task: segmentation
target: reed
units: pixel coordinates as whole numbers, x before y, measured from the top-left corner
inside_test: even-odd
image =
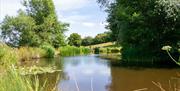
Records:
[[[2,66],[6,66],[4,67],[8,66],[12,64],[16,64],[18,62],[19,58],[18,54],[17,56],[17,51],[13,48],[11,48],[5,45],[0,45],[0,65]]]
[[[70,56],[83,55],[91,53],[91,50],[88,48],[82,47],[68,46],[63,46],[65,47],[60,47],[59,49],[61,57],[62,56]]]
[[[29,47],[21,47],[18,49],[16,49],[18,53],[17,54],[19,57],[21,61],[28,61],[32,59],[43,58],[41,57],[46,57],[47,53],[44,49],[33,47],[35,48]]]
[[[55,48],[50,45],[44,45],[40,47],[46,51],[46,53],[45,57],[52,58],[55,56]]]
[[[61,70],[55,70],[54,68],[48,67],[37,67],[27,68],[23,68],[12,65],[13,66],[9,66],[4,73],[0,75],[0,91],[56,91],[56,86],[59,79],[59,75],[58,74],[56,81],[55,79],[56,83],[52,85],[51,84],[51,88],[49,85],[48,78],[45,78],[45,80],[42,80],[40,76],[36,74],[51,73],[53,73]]]
[[[1,80],[0,78],[0,91],[41,91],[45,90],[43,89],[46,83],[45,81],[43,85],[44,86],[40,86],[39,80],[36,76],[34,81],[32,80],[31,80],[30,76],[24,76],[20,75],[20,73],[16,70],[15,70],[14,66],[10,66],[6,72],[6,73],[0,76]]]

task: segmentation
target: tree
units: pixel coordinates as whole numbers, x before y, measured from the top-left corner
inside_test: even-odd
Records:
[[[96,35],[93,41],[94,44],[98,44],[107,42],[111,42],[113,39],[111,36],[111,32],[108,31],[108,32],[101,33]]]
[[[60,47],[58,46],[64,45],[64,32],[67,30],[68,24],[65,24],[58,21],[53,2],[52,0],[24,0],[23,4],[26,8],[26,11],[22,13],[23,12],[19,13],[19,15],[15,17],[9,17],[7,16],[4,20],[1,27],[3,36],[4,40],[6,40],[7,43],[13,46],[21,46],[25,45],[32,46],[39,46],[40,44],[47,43],[55,47]]]
[[[114,0],[116,1],[109,6],[108,6],[106,11],[109,13],[107,21],[109,24],[107,27],[111,30],[114,37],[123,47],[122,55],[124,59],[133,55],[138,56],[149,55],[152,59],[153,57],[160,58],[164,58],[163,53],[161,49],[162,46],[166,45],[170,45],[176,48],[177,48],[177,44],[180,39],[180,8],[179,6],[180,4],[179,0],[127,0]],[[102,5],[104,3],[108,0],[97,0],[100,1]]]
[[[76,33],[72,33],[70,36],[69,38],[68,36],[68,42],[69,40],[68,44],[72,46],[79,46],[77,47],[81,46],[81,44],[82,40],[80,35]]]
[[[65,42],[64,41],[64,36],[63,34],[67,29],[68,24],[64,24],[58,21],[57,16],[55,12],[55,8],[52,0],[24,0],[24,2],[23,4],[26,8],[27,14],[32,17],[33,17],[36,22],[37,27],[36,32],[39,36],[41,38],[41,42],[45,42],[50,44],[54,46],[55,47],[59,47],[62,43],[62,46]]]
[[[6,16],[3,22],[2,23],[1,27],[2,31],[1,36],[6,43],[11,46],[17,47],[18,46],[32,46],[34,44],[39,44],[38,41],[38,35],[37,37],[34,30],[36,26],[35,23],[35,22],[33,18],[26,15],[23,11],[19,11],[19,15],[16,17],[12,17]]]
[[[85,46],[92,45],[93,41],[93,38],[89,36],[87,38],[86,36],[83,40],[82,38],[82,45]]]

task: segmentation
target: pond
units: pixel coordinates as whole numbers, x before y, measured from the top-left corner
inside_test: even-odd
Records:
[[[176,68],[135,68],[123,67],[115,66],[111,65],[111,64],[110,60],[102,59],[98,57],[96,56],[98,55],[90,55],[86,56],[82,56],[68,57],[51,59],[50,61],[46,60],[46,61],[42,60],[38,63],[34,63],[41,66],[45,66],[49,65],[50,66],[55,65],[60,69],[62,69],[62,72],[60,72],[60,79],[56,83],[56,77],[58,73],[49,74],[47,75],[46,73],[46,77],[48,77],[50,81],[50,86],[54,85],[52,84],[58,83],[57,88],[58,91],[161,91],[153,82],[161,83],[160,84],[161,86],[168,91],[175,91],[174,88],[179,89],[180,89],[180,69]],[[42,77],[43,81],[44,77]],[[27,65],[29,65],[28,62]],[[178,91],[180,90],[175,90]]]

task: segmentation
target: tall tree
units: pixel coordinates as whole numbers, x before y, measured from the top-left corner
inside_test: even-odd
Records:
[[[112,35],[111,37],[111,32],[108,31],[108,32],[101,33],[96,35],[93,41],[93,44],[98,44],[107,42],[111,42],[113,39]]]
[[[24,0],[24,2],[23,4],[26,8],[27,14],[32,17],[33,17],[36,22],[37,27],[36,32],[39,36],[40,37],[42,42],[45,42],[50,44],[56,47],[58,47],[62,44],[64,44],[64,36],[63,34],[67,29],[68,24],[64,24],[58,21],[57,16],[55,12],[55,8],[52,0]]]
[[[114,4],[113,2],[108,8],[107,6],[107,11],[109,15],[107,20],[109,24],[107,27],[111,30],[113,35],[116,39],[123,47],[123,57],[126,58],[129,56],[133,55],[137,56],[137,55],[141,56],[146,55],[155,56],[159,58],[162,58],[163,52],[161,51],[161,47],[165,45],[169,45],[173,46],[177,48],[178,41],[180,41],[180,11],[180,1],[178,0],[126,0],[115,0]],[[101,4],[105,3],[109,0],[97,0],[101,2]]]
[[[81,42],[82,42],[81,36],[77,33],[72,33],[68,38],[68,44],[72,46],[79,46],[77,47],[81,46]]]
[[[6,16],[3,22],[2,23],[1,27],[2,31],[1,36],[6,43],[11,46],[31,46],[35,44],[36,45],[40,44],[38,42],[39,37],[35,35],[34,29],[36,28],[35,22],[33,18],[26,15],[23,11],[19,11],[19,15],[16,17],[14,17]]]
[[[32,46],[39,46],[40,44],[47,43],[55,47],[60,47],[58,46],[64,45],[64,33],[67,29],[68,24],[62,23],[58,21],[55,11],[55,8],[52,0],[24,0],[23,4],[26,8],[26,10],[25,12],[21,10],[18,15],[19,16],[13,17],[11,17],[7,16],[2,23],[1,30],[2,28],[2,33],[1,35],[7,43],[13,46],[25,46],[23,45]]]

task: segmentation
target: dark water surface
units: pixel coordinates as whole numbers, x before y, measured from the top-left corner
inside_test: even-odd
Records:
[[[110,65],[110,60],[102,59],[95,56],[97,55],[88,55],[90,56],[85,56],[67,57],[56,59],[59,62],[50,62],[46,64],[40,64],[43,65],[50,65],[51,64],[56,65],[61,69],[63,70],[61,74],[61,78],[58,82],[58,91],[135,91],[138,89],[143,89],[137,91],[161,91],[158,87],[153,84],[152,81],[157,82],[159,82],[163,88],[167,91],[180,91],[180,90],[172,90],[175,89],[173,88],[180,89],[180,69],[176,68],[171,69],[165,68],[137,68],[119,67]],[[56,77],[54,76],[52,75],[57,75],[56,72],[49,77],[53,84]]]

